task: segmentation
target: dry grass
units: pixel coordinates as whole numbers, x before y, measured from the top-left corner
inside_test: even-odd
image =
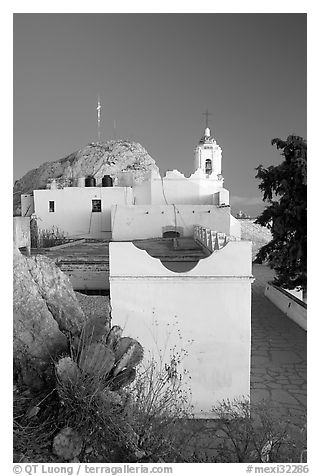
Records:
[[[64,427],[71,427],[82,437],[83,445],[79,460],[84,463],[145,462],[264,462],[265,457],[271,462],[299,462],[306,449],[306,430],[292,426],[289,421],[280,421],[267,402],[251,405],[246,398],[223,402],[212,409],[216,419],[209,422],[194,420],[192,412],[191,395],[185,385],[188,375],[179,375],[178,368],[183,355],[173,352],[168,363],[151,359],[148,364],[139,365],[136,378],[129,386],[113,392],[104,372],[96,372],[90,375],[80,371],[75,373],[63,373],[64,378],[59,378],[45,391],[34,394],[20,389],[14,392],[14,462],[56,462],[60,460],[52,454],[52,440]],[[85,331],[76,348],[70,353],[76,363],[80,350],[86,349],[87,337]],[[94,338],[90,334],[89,343]]]
[[[153,362],[140,371],[138,376],[131,386],[119,391],[110,391],[100,379],[80,373],[77,379],[57,383],[57,387],[34,395],[24,391],[15,392],[14,405],[14,450],[16,462],[52,462],[58,460],[52,453],[52,442],[55,435],[64,427],[71,427],[81,435],[83,442],[83,450],[79,458],[81,462],[131,462],[186,461],[186,457],[182,455],[187,440],[192,434],[186,423],[186,417],[192,417],[188,401],[188,395],[182,390],[180,381],[169,366],[159,367]]]
[[[297,463],[306,461],[306,429],[291,425],[289,421],[279,421],[274,415],[267,403],[261,403],[250,407],[248,401],[244,400],[223,403],[214,409],[218,419],[209,421],[194,420],[187,399],[177,382],[172,382],[163,371],[160,376],[156,367],[149,367],[141,373],[129,391],[103,393],[97,387],[92,391],[92,382],[84,380],[73,387],[59,389],[60,398],[55,389],[33,395],[24,392],[14,393],[14,462],[58,462],[59,460],[52,452],[52,442],[55,435],[66,426],[76,429],[83,439],[83,451],[79,457],[79,461],[92,463],[131,462],[262,462]]]
[[[28,390],[15,390],[13,396],[13,432],[14,462],[53,462],[57,460],[51,452],[52,441],[54,434],[58,431],[59,401],[55,391],[32,393]],[[31,415],[37,412],[34,416]]]
[[[49,229],[45,229],[40,231],[38,235],[38,247],[43,248],[47,248],[57,246],[68,242],[69,240],[63,231],[58,228],[59,227],[53,226]]]

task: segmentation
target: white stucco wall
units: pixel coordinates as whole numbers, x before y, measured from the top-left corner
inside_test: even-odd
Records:
[[[230,214],[230,236],[240,239],[241,239],[241,223],[234,217]]]
[[[32,195],[30,194],[22,194],[21,197],[21,216],[24,217],[26,216],[29,217],[34,213],[34,200]]]
[[[229,191],[223,188],[218,193],[218,204],[221,205],[229,205]]]
[[[133,203],[132,189],[125,187],[68,187],[63,189],[49,190],[35,190],[34,194],[35,212],[39,229],[49,229],[54,225],[70,236],[89,235],[93,237],[102,237],[111,231],[111,209],[112,205],[117,203],[125,205]],[[102,208],[102,212],[92,212],[92,199],[101,199]],[[55,212],[49,212],[49,201],[55,201]]]
[[[23,247],[30,247],[31,245],[30,230],[30,217],[13,217],[13,242],[18,248]]]
[[[137,204],[151,204],[151,184],[150,180],[145,180],[144,182],[134,185],[133,188],[134,203]]]
[[[153,171],[150,175],[149,179],[140,184],[134,185],[133,190],[135,200],[135,204],[139,205],[146,204],[152,204],[156,205],[163,204],[213,204],[213,195],[222,190],[223,185],[223,181],[207,178],[203,172],[199,170],[188,178],[176,170],[167,172],[165,177],[161,178],[159,173]],[[224,194],[224,199],[228,195]],[[216,203],[218,205],[218,196]]]
[[[201,225],[210,229],[230,234],[230,209],[227,207],[219,208],[213,205],[144,205],[124,206],[118,205],[112,207],[112,240],[117,241],[162,237],[163,227],[170,226],[183,227],[183,236],[193,236],[193,225]]]
[[[111,242],[110,247],[110,283],[112,314],[113,323],[122,326],[125,330],[125,334],[138,339],[144,347],[146,360],[150,354],[156,359],[169,364],[174,346],[177,352],[187,353],[178,369],[182,374],[185,369],[187,373],[182,382],[186,387],[191,386],[192,399],[197,417],[209,418],[214,417],[210,411],[213,405],[224,399],[250,395],[251,304],[251,242],[230,242],[221,250],[215,252],[198,263],[192,270],[182,273],[174,273],[163,266],[160,260],[150,257],[145,251],[138,249],[131,243],[123,243]]]

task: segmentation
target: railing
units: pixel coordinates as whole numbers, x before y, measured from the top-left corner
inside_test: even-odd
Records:
[[[203,227],[199,225],[194,225],[194,240],[197,241],[204,246],[211,252],[222,249],[230,240],[233,240],[233,238],[221,232],[214,231],[208,228]]]

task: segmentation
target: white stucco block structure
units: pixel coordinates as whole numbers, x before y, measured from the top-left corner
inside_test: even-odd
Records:
[[[111,215],[112,229],[112,241],[129,241],[137,239],[144,239],[162,237],[164,231],[168,231],[170,227],[174,230],[178,229],[180,236],[188,237],[193,235],[193,226],[197,224],[230,235],[231,215],[228,207],[219,207],[212,205],[139,205],[126,206],[116,205],[112,207]]]
[[[113,204],[129,205],[133,203],[132,187],[67,187],[62,189],[38,190],[34,190],[34,211],[37,218],[37,222],[39,230],[57,227],[67,235],[72,236],[88,236],[98,238],[110,235],[111,229],[111,208]]]
[[[229,192],[223,188],[223,180],[222,176],[218,178],[215,176],[207,176],[202,169],[198,169],[189,177],[185,177],[182,173],[177,170],[167,171],[166,175],[162,178],[158,171],[153,171],[149,174],[149,178],[143,182],[133,186],[134,202],[136,205],[149,204],[157,205],[162,204],[196,204],[200,205],[209,204],[213,204],[218,205],[222,203],[229,204]]]
[[[125,334],[139,340],[145,349],[145,359],[151,356],[157,360],[170,364],[172,357],[181,351],[184,356],[177,370],[182,376],[183,385],[191,388],[192,400],[196,417],[201,418],[215,418],[211,411],[213,405],[223,400],[250,395],[251,308],[251,284],[253,280],[251,272],[251,242],[239,241],[230,241],[224,247],[198,262],[190,271],[178,273],[169,270],[160,261],[128,242],[110,242],[110,289],[113,323],[124,328]]]

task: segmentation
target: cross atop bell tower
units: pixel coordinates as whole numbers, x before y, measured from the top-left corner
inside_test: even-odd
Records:
[[[195,170],[201,169],[205,173],[206,177],[212,179],[221,181],[221,165],[222,153],[221,149],[212,135],[209,126],[209,118],[212,114],[207,109],[205,113],[201,114],[205,116],[205,125],[206,125],[203,136],[201,138],[195,150]]]
[[[202,114],[206,117],[206,128],[209,128],[209,116],[212,116],[212,113],[209,113],[208,108],[205,113]]]
[[[206,121],[206,125],[204,133],[204,139],[206,140],[210,138],[211,134],[211,132],[209,126],[209,116],[213,115],[210,112],[209,114],[208,108],[205,113],[202,114],[205,116]]]

